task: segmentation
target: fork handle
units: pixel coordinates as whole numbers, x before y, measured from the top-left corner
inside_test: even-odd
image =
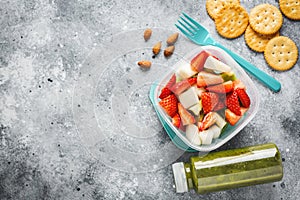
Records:
[[[281,84],[275,79],[261,70],[250,63],[246,60],[240,56],[231,51],[225,47],[218,43],[214,45],[222,49],[232,56],[243,68],[244,69],[255,77],[268,87],[275,92],[279,92],[281,88]]]

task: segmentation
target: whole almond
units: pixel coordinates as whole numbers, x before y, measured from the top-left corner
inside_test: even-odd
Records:
[[[144,33],[144,37],[145,41],[149,40],[152,34],[152,30],[149,28],[145,30]]]
[[[150,68],[152,63],[150,61],[146,60],[141,60],[143,61],[139,61],[138,64],[141,68],[145,68],[146,69]]]
[[[167,38],[167,43],[168,45],[172,45],[177,41],[179,34],[180,33],[175,33],[171,35],[170,35],[168,39]]]
[[[160,54],[159,53],[161,49],[161,46],[162,42],[161,41],[159,42],[154,45],[152,50],[154,55]]]
[[[175,47],[173,44],[172,46],[168,46],[164,51],[164,56],[167,57],[171,56],[173,53],[175,49]]]

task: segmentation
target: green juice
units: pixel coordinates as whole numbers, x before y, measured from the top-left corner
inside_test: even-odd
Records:
[[[172,165],[177,193],[186,192],[190,189],[194,188],[199,194],[210,192],[230,189],[235,188],[278,181],[282,179],[283,175],[282,161],[281,158],[280,153],[276,145],[272,143],[264,144],[236,149],[209,153],[205,155],[192,157],[190,159],[190,163],[176,163]]]

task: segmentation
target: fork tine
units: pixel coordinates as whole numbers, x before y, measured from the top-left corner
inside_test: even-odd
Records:
[[[183,12],[182,14],[192,23],[197,27],[201,28],[201,25],[196,21],[185,13]]]
[[[188,37],[190,37],[192,33],[188,32],[180,26],[176,24],[175,25],[182,33]]]
[[[180,15],[180,19],[183,21],[188,25],[190,26],[188,27],[190,27],[195,31],[199,30],[198,29],[188,21],[184,18],[181,16]]]
[[[190,33],[189,35],[194,35],[195,33],[196,32],[190,29],[192,28],[190,28],[184,24],[184,23],[179,20],[178,19],[178,23]]]

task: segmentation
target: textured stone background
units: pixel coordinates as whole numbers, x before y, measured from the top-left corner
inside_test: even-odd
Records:
[[[101,1],[97,0],[0,0],[0,9],[0,140],[0,199],[206,199],[300,199],[299,147],[300,143],[300,76],[299,60],[293,69],[285,72],[272,71],[266,64],[262,54],[251,51],[245,44],[243,37],[232,40],[223,39],[216,33],[214,24],[205,11],[204,0],[186,0],[182,1],[160,0],[147,1],[137,0],[118,1],[114,0]],[[106,164],[105,157],[98,157],[92,154],[80,136],[87,125],[78,121],[79,113],[91,112],[91,110],[78,111],[80,104],[74,104],[78,99],[73,96],[84,72],[88,70],[85,63],[89,62],[91,51],[104,48],[105,44],[113,44],[112,36],[121,32],[152,27],[162,28],[171,31],[176,31],[174,24],[182,11],[184,11],[205,25],[216,39],[283,83],[280,93],[273,93],[253,78],[261,94],[260,110],[252,121],[234,138],[220,149],[234,148],[267,142],[273,142],[277,144],[282,154],[284,169],[284,179],[279,182],[202,195],[198,195],[193,191],[183,194],[175,194],[171,164],[143,173],[134,173],[119,170]],[[291,37],[300,49],[300,22],[285,18],[280,34]],[[158,139],[150,142],[160,148],[168,138],[160,126],[156,135]],[[252,7],[262,2],[268,2],[278,6],[278,2],[273,0],[264,1],[240,0],[249,13]],[[136,109],[145,109],[153,113],[149,101],[143,103],[139,100]],[[185,44],[192,45],[181,35],[179,42],[178,52],[183,51]],[[132,61],[150,51],[141,50],[129,57]],[[152,123],[159,125],[155,116],[149,116],[149,128],[155,129]],[[176,55],[167,62],[161,57],[155,61],[172,64],[176,61]],[[177,161],[187,161],[191,153],[184,153]],[[136,148],[129,142],[124,142],[124,148]],[[150,42],[142,47],[151,47]],[[128,85],[136,80],[131,78]],[[109,75],[115,75],[112,69]],[[127,68],[129,72],[134,65]],[[151,69],[153,73],[161,73]],[[93,75],[93,71],[87,72]],[[92,129],[98,127],[86,127]],[[158,162],[166,158],[162,157]],[[133,103],[137,100],[132,98]],[[103,54],[107,53],[104,49]]]

